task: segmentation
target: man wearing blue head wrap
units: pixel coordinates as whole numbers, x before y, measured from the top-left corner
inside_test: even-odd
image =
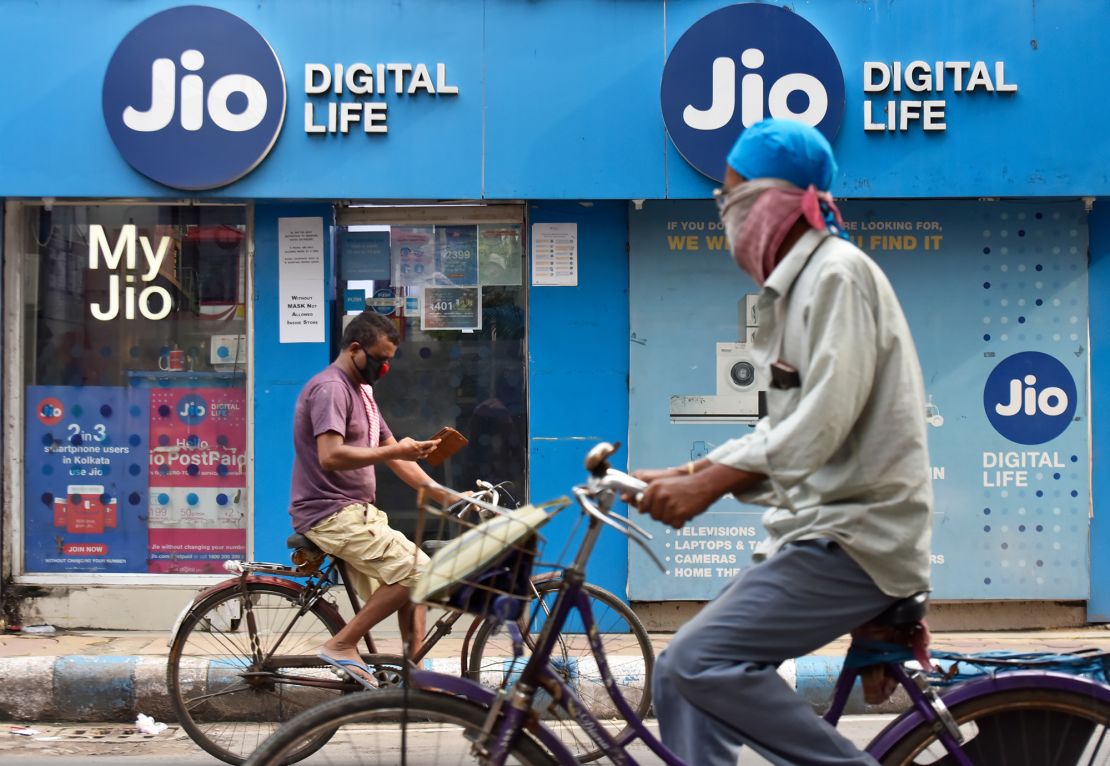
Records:
[[[777,178],[785,180],[802,189],[812,185],[821,191],[828,191],[838,170],[831,147],[825,137],[818,130],[795,120],[766,119],[744,131],[734,145],[727,158],[727,166],[744,178]]]
[[[748,744],[773,764],[796,766],[876,766],[876,762],[813,713],[776,672],[782,661],[808,654],[851,630],[922,646],[927,633],[916,615],[893,635],[869,622],[901,600],[928,590],[932,498],[922,377],[910,331],[890,284],[874,262],[843,237],[839,214],[827,192],[837,172],[832,150],[817,130],[797,122],[769,119],[744,131],[729,155],[724,191],[717,203],[735,261],[762,287],[757,306],[759,325],[752,348],[754,360],[772,382],[766,393],[767,413],[752,432],[715,448],[707,457],[681,467],[637,472],[649,484],[638,506],[658,520],[679,528],[724,496],[771,507],[762,518],[769,537],[755,549],[754,564],[728,583],[717,597],[680,630],[656,662],[652,695],[665,743],[689,763],[735,766],[741,745]],[[884,699],[893,690],[880,665],[863,676],[868,702]]]

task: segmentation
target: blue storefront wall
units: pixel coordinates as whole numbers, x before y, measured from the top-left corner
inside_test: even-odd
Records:
[[[529,297],[530,495],[536,501],[563,494],[582,476],[581,457],[594,438],[626,440],[628,429],[628,199],[706,199],[714,183],[689,166],[669,140],[660,115],[659,87],[668,53],[688,27],[723,4],[699,0],[677,4],[654,0],[564,0],[556,4],[493,0],[461,5],[422,0],[386,4],[330,0],[261,4],[248,0],[209,3],[237,15],[267,38],[284,70],[287,93],[285,123],[269,156],[240,181],[196,194],[163,186],[137,173],[123,160],[108,134],[101,107],[105,72],[118,44],[140,21],[181,4],[167,0],[9,2],[0,29],[0,58],[10,76],[0,117],[0,197],[48,197],[255,200],[254,393],[255,501],[254,556],[282,561],[292,448],[288,437],[293,401],[306,376],[329,362],[330,343],[283,345],[278,342],[277,222],[280,217],[332,216],[332,200],[413,199],[552,200],[530,204],[531,222],[578,222],[581,277],[577,288],[531,288]],[[1098,37],[1110,10],[1098,3],[899,3],[801,0],[791,9],[819,29],[839,58],[845,82],[845,117],[834,142],[842,168],[834,193],[859,198],[1016,197],[1098,197],[1089,220],[1092,445],[1092,616],[1110,618],[1110,525],[1102,524],[1097,511],[1110,500],[1104,444],[1110,424],[1103,416],[1110,316],[1100,299],[1110,279],[1110,168],[1109,102],[1096,96],[1085,73],[1102,71],[1110,56]],[[945,132],[866,133],[863,129],[863,61],[1002,61],[1018,93],[948,94]],[[307,135],[303,126],[306,101],[319,106],[351,96],[305,96],[304,66],[309,63],[443,62],[458,96],[387,96],[389,134]],[[623,594],[628,560],[623,540],[606,537],[590,577]],[[549,531],[557,540],[569,516]],[[333,280],[329,251],[325,279]]]

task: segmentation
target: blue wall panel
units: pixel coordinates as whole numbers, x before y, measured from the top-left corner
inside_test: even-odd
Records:
[[[1090,553],[1091,565],[1091,589],[1088,605],[1088,616],[1092,621],[1110,622],[1110,519],[1105,518],[1110,502],[1110,412],[1110,390],[1106,387],[1110,375],[1110,303],[1106,297],[1110,292],[1110,199],[1098,199],[1088,219],[1090,242],[1090,268],[1088,272],[1091,388],[1091,490],[1094,513],[1091,523]]]
[[[254,557],[259,560],[288,562],[285,540],[292,532],[288,509],[293,458],[292,421],[296,398],[307,379],[331,362],[331,290],[326,306],[325,343],[279,344],[278,218],[320,216],[324,223],[325,255],[325,285],[331,285],[334,272],[328,230],[333,217],[331,205],[260,204],[255,207],[254,304],[254,516],[253,521]]]
[[[578,287],[531,287],[529,295],[529,498],[535,503],[570,494],[571,487],[585,478],[583,462],[587,450],[598,441],[628,441],[628,304],[627,205],[601,201],[589,207],[569,202],[547,202],[530,205],[530,223],[578,223]],[[591,561],[587,579],[624,597],[626,593],[627,541],[614,531],[606,529]],[[576,506],[564,512],[546,528],[547,547],[542,559],[550,562],[564,549],[569,535],[580,514]],[[615,465],[624,467],[628,452],[624,450],[615,457]]]

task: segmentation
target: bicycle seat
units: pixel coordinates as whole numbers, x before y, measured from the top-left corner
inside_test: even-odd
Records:
[[[299,533],[295,533],[287,538],[287,548],[292,549],[305,549],[309,551],[323,555],[324,552],[314,543],[304,535]]]
[[[903,625],[912,625],[925,618],[928,610],[928,591],[923,591],[898,601],[876,617],[870,622],[882,625],[898,626]]]

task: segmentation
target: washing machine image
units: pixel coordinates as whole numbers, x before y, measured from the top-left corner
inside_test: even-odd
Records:
[[[716,345],[716,393],[703,395],[672,395],[670,399],[670,417],[673,422],[755,423],[762,414],[761,400],[769,381],[769,372],[758,368],[749,344],[736,342],[720,343]]]

